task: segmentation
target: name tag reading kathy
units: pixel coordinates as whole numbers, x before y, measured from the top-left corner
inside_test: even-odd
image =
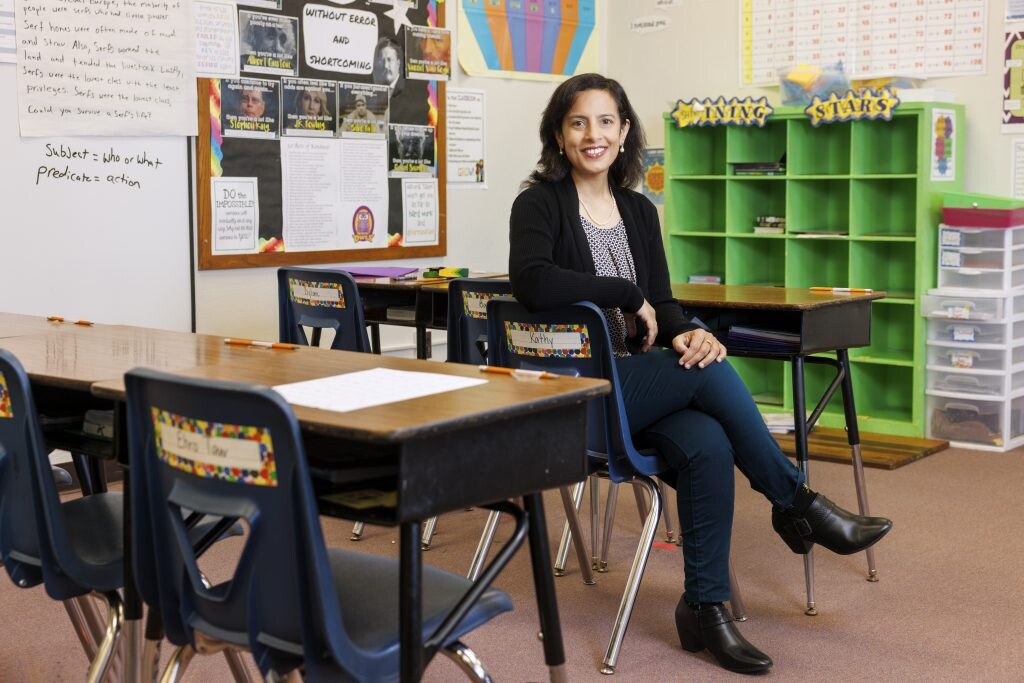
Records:
[[[519,355],[540,357],[579,358],[591,358],[591,349],[589,333],[586,325],[572,325],[517,323],[505,322],[506,338],[510,350]]]
[[[345,308],[345,302],[341,283],[303,281],[293,278],[289,278],[289,291],[291,300],[302,305],[341,308]]]
[[[176,415],[154,407],[152,411],[157,452],[161,460],[170,466],[197,476],[250,485],[277,486],[277,475],[272,443],[268,430],[256,427],[206,422]]]
[[[465,291],[463,294],[464,313],[469,317],[477,319],[486,319],[487,306],[487,302],[496,296],[494,293],[473,292]]]

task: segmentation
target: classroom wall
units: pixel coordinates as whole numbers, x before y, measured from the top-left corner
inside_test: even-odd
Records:
[[[609,1],[608,17],[607,74],[622,82],[641,118],[651,146],[661,146],[664,140],[663,113],[674,107],[675,100],[715,96],[766,96],[774,106],[780,103],[778,88],[742,88],[739,84],[739,3],[735,1],[690,0],[666,11],[656,10],[654,0],[642,0],[637,2]],[[954,91],[957,101],[966,105],[965,187],[968,192],[1010,195],[1010,137],[1000,133],[1002,93],[1002,53],[1004,1],[992,0],[989,4],[987,73],[979,76],[930,79],[925,86]],[[663,14],[671,19],[670,27],[664,31],[640,35],[628,30],[629,21],[639,16]]]

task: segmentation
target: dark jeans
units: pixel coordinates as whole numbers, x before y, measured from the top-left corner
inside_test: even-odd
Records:
[[[778,506],[791,506],[797,488],[806,478],[786,457],[768,431],[745,385],[727,361],[688,370],[679,365],[677,352],[662,349],[617,360],[617,367],[628,422],[637,447],[656,447],[671,469],[660,477],[676,490],[682,537],[685,575],[684,597],[688,603],[713,603],[730,599],[728,568],[734,501],[734,465],[747,477],[752,487]]]

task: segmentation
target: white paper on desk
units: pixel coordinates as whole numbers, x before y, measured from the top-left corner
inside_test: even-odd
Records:
[[[272,387],[290,403],[303,406],[338,412],[346,412],[470,387],[485,383],[485,380],[436,373],[399,371],[382,368],[373,369]]]

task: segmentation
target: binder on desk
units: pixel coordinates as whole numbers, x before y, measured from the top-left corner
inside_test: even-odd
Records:
[[[726,346],[738,351],[774,353],[788,353],[797,352],[800,347],[800,335],[795,333],[733,325],[729,329],[726,336]]]

